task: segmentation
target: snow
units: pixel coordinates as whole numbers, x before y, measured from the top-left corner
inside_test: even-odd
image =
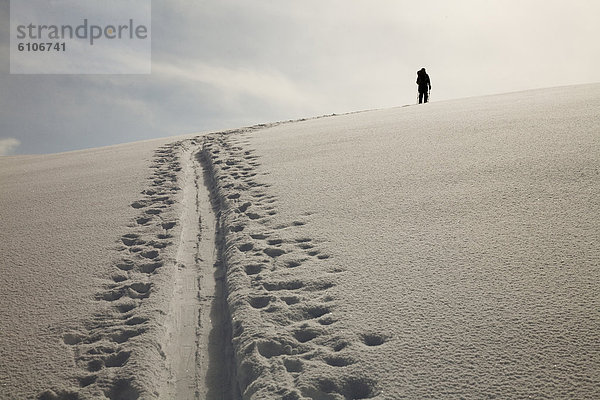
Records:
[[[528,398],[597,398],[600,394],[600,303],[598,281],[600,262],[600,116],[600,84],[521,92],[263,125],[226,132],[150,141],[55,155],[0,157],[1,268],[0,398],[82,399],[193,398],[194,390],[209,396],[227,392],[226,398],[271,399]],[[178,342],[190,339],[186,318],[198,328],[196,366],[199,378],[195,388],[184,393],[175,386],[183,355]],[[224,375],[236,375],[238,388],[217,387],[216,369]],[[215,233],[207,207],[209,200],[200,178],[205,176],[217,220]],[[198,302],[183,292],[198,287]],[[205,312],[208,298],[213,299],[210,319]],[[231,348],[219,342],[231,333]],[[214,274],[201,264],[214,263]],[[185,304],[198,308],[178,311]]]
[[[600,151],[600,85],[543,90],[362,113],[282,125],[239,137],[262,164],[256,170],[276,201],[277,214],[267,219],[269,228],[300,218],[303,226],[286,229],[285,240],[307,236],[326,260],[310,258],[290,274],[287,280],[307,284],[321,274],[337,271],[331,288],[317,292],[303,289],[275,293],[300,296],[295,307],[317,301],[330,310],[333,323],[324,327],[313,321],[274,321],[278,342],[292,341],[298,329],[317,333],[306,353],[292,356],[298,365],[286,374],[289,385],[278,383],[309,398],[343,398],[353,392],[348,382],[364,382],[369,388],[355,397],[394,398],[526,398],[595,398],[600,392],[598,329],[600,302],[597,283],[600,263],[600,180],[598,162]],[[284,279],[283,269],[264,274],[262,282]],[[331,365],[331,356],[351,365]],[[341,351],[336,348],[340,342],[348,343]]]
[[[116,366],[125,362],[131,350],[127,335],[136,333],[130,327],[153,311],[120,313],[110,306],[111,301],[97,300],[98,296],[109,299],[119,278],[126,278],[115,266],[128,235],[139,229],[135,220],[140,211],[130,205],[143,198],[141,191],[148,188],[155,150],[169,140],[152,141],[53,155],[0,157],[0,210],[2,225],[0,244],[1,249],[0,318],[0,399],[29,399],[48,390],[56,389],[54,395],[67,395],[78,392],[91,398],[100,398],[113,390],[119,375],[125,379],[145,373],[143,369],[134,372],[134,360],[130,360],[129,372]],[[124,279],[138,289],[143,291],[143,282]],[[112,366],[99,374],[94,371],[103,363]],[[92,392],[86,388],[93,379],[97,381]],[[116,379],[111,371],[120,369]],[[116,303],[122,306],[127,303],[122,300]],[[54,398],[49,391],[47,398]]]

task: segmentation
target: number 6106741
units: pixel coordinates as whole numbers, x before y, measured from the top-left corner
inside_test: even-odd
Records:
[[[18,51],[36,51],[40,52],[49,51],[47,52],[54,51],[66,51],[66,42],[58,42],[54,43],[50,42],[45,43],[29,42],[25,43],[18,43]]]

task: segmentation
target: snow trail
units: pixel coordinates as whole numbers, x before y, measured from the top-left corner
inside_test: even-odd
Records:
[[[170,313],[166,323],[168,335],[168,340],[165,350],[170,367],[170,396],[180,399],[196,399],[200,389],[198,385],[200,374],[199,364],[201,355],[197,350],[203,331],[198,329],[199,321],[198,317],[202,304],[198,296],[201,272],[205,269],[205,263],[210,261],[212,251],[205,255],[204,259],[200,262],[200,242],[210,242],[209,231],[204,235],[200,236],[199,216],[199,193],[197,189],[198,183],[191,150],[187,149],[182,155],[183,183],[182,214],[180,218],[181,232],[176,257],[176,270],[174,280],[173,296]],[[210,291],[212,286],[207,285],[204,289]],[[208,292],[204,298],[210,298]]]
[[[205,184],[205,174],[196,154],[197,149],[192,145],[186,149],[182,155],[183,179],[182,214],[180,218],[181,234],[175,261],[177,268],[174,278],[173,296],[169,316],[167,322],[167,341],[165,350],[170,370],[168,390],[163,397],[183,400],[210,399],[228,400],[240,398],[235,396],[236,385],[232,378],[230,356],[230,325],[223,285],[224,273],[219,262],[217,228],[217,220],[211,206],[210,194]]]

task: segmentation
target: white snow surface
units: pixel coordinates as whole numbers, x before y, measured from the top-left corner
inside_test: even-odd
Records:
[[[238,140],[258,158],[260,182],[270,185],[264,191],[276,199],[276,215],[268,216],[268,209],[248,207],[248,211],[267,216],[268,239],[283,239],[287,255],[300,253],[293,243],[304,238],[314,247],[295,257],[302,262],[294,269],[261,272],[262,283],[276,307],[286,311],[286,297],[298,296],[298,304],[316,304],[328,310],[326,325],[321,320],[295,321],[291,318],[274,318],[275,310],[266,309],[265,320],[272,320],[277,332],[274,342],[305,341],[299,355],[281,355],[279,362],[293,365],[276,380],[279,386],[297,389],[303,397],[323,399],[352,398],[596,398],[600,396],[600,164],[600,85],[586,85],[476,98],[309,120],[244,134]],[[305,284],[298,290],[270,291],[265,283],[270,281]],[[314,281],[333,284],[325,290],[315,290]]]
[[[165,350],[167,313],[173,312],[175,263],[182,212],[182,153],[191,160],[183,170],[203,167],[216,209],[220,254],[215,279],[225,279],[238,387],[226,397],[249,399],[317,400],[431,398],[600,398],[600,113],[600,84],[515,93],[309,119],[186,138],[171,138],[54,155],[0,157],[1,275],[0,296],[0,399],[163,399],[169,376]]]
[[[174,139],[150,141],[51,155],[0,157],[0,217],[2,224],[0,235],[0,305],[0,399],[29,399],[46,394],[45,399],[109,398],[119,382],[124,388],[133,376],[151,376],[147,361],[153,357],[145,353],[143,366],[136,366],[136,361],[130,358],[132,346],[142,346],[134,342],[136,318],[150,318],[166,302],[155,296],[153,300],[158,305],[128,312],[117,311],[120,306],[136,308],[146,293],[124,293],[129,287],[114,285],[129,282],[141,292],[145,289],[143,279],[128,280],[118,267],[124,247],[123,239],[138,227],[139,209],[129,205],[147,197],[140,192],[151,187],[156,149]],[[112,290],[124,296],[120,299],[109,299]],[[143,229],[154,229],[151,221]],[[118,368],[129,362],[129,368]]]

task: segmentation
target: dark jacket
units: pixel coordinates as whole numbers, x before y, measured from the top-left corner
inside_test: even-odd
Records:
[[[416,83],[418,84],[418,88],[419,92],[424,93],[431,89],[431,86],[430,79],[424,68],[418,71],[417,72],[417,78]]]

